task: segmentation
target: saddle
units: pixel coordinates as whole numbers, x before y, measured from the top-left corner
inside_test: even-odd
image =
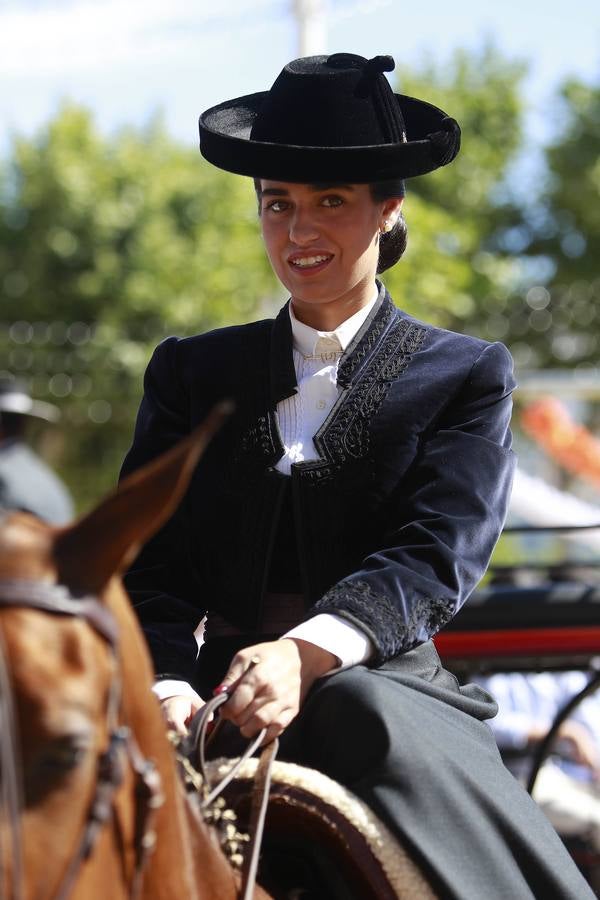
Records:
[[[365,804],[344,787],[318,771],[291,763],[274,760],[277,742],[264,748],[259,759],[250,755],[262,741],[260,734],[242,756],[206,759],[206,731],[211,714],[225,698],[216,697],[201,709],[192,725],[186,747],[187,760],[201,771],[201,791],[206,809],[219,797],[219,802],[235,814],[236,849],[246,846],[242,868],[243,897],[251,897],[255,878],[275,898],[299,898],[309,900],[436,900],[436,896],[423,873],[398,839]],[[250,833],[249,843],[239,833]]]
[[[317,771],[291,763],[276,761],[272,764],[271,782],[258,876],[259,883],[275,897],[300,897],[304,900],[322,900],[326,897],[336,900],[434,900],[436,896],[406,850],[367,806],[341,785]],[[255,780],[260,759],[246,759],[225,790],[226,803],[237,814],[238,828],[249,829]],[[231,767],[231,760],[221,758],[207,763],[208,779],[221,779]]]

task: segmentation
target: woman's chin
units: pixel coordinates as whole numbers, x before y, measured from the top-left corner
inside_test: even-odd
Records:
[[[286,286],[292,295],[299,298],[314,299],[322,298],[325,299],[336,293],[339,286],[332,277],[327,277],[327,273],[323,273],[308,278],[302,275],[287,277],[285,282]]]
[[[287,278],[284,283],[293,298],[301,302],[312,303],[327,302],[338,296],[344,290],[340,291],[340,286],[334,279],[322,277],[311,279],[301,277],[299,278]]]

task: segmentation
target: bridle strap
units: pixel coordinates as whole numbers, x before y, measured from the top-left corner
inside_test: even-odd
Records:
[[[131,735],[127,746],[129,758],[132,766],[138,777],[136,792],[137,807],[136,812],[136,846],[137,856],[131,892],[131,898],[137,898],[141,890],[143,876],[146,864],[155,847],[157,838],[155,827],[157,812],[164,803],[165,798],[162,790],[162,779],[153,761],[143,757],[135,739]]]
[[[116,674],[110,686],[107,715],[110,744],[99,760],[96,789],[84,830],[76,853],[69,865],[54,900],[66,900],[73,888],[80,865],[90,856],[101,829],[109,820],[113,810],[113,798],[123,779],[123,753],[126,752],[138,780],[136,788],[136,831],[135,840],[136,860],[130,897],[136,898],[140,890],[143,871],[149,855],[155,844],[154,822],[156,811],[163,803],[160,775],[153,763],[143,757],[129,727],[117,725],[121,694],[121,679]],[[84,620],[108,643],[112,653],[116,657],[118,641],[118,626],[110,610],[93,595],[74,595],[66,586],[19,579],[0,579],[0,608],[21,607],[57,615],[69,616]]]
[[[120,728],[111,734],[108,748],[99,759],[97,784],[95,792],[83,833],[76,853],[72,858],[56,894],[54,900],[67,900],[72,890],[81,864],[90,856],[101,829],[108,821],[112,812],[112,800],[115,792],[121,784],[123,773],[121,758],[123,748],[128,737],[128,729]]]
[[[111,733],[108,749],[99,759],[99,775],[94,798],[77,854],[73,857],[55,900],[66,900],[74,886],[76,876],[80,866],[91,854],[101,829],[107,824],[113,811],[112,802],[114,794],[122,782],[124,771],[122,755],[126,754],[138,779],[136,787],[136,826],[135,843],[136,859],[130,892],[132,900],[138,897],[141,890],[145,865],[156,844],[155,820],[157,811],[164,802],[161,778],[154,764],[143,757],[129,727],[121,726]]]
[[[70,616],[83,619],[89,623],[99,635],[103,637],[112,647],[116,647],[118,639],[117,625],[110,611],[93,596],[86,594],[79,596],[73,595],[66,586],[34,581],[11,579],[0,579],[0,607],[19,607],[30,608],[54,614]]]

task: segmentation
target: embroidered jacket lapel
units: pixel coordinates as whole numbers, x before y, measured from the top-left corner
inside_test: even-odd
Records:
[[[339,364],[337,380],[341,393],[329,415],[313,439],[320,459],[295,464],[292,468],[303,478],[315,483],[321,483],[334,476],[347,462],[367,457],[369,448],[369,424],[383,402],[391,384],[406,368],[412,355],[422,344],[427,329],[400,314],[383,285],[379,283],[379,299],[363,325],[342,356]],[[247,451],[260,446],[263,460],[271,466],[282,456],[283,448],[275,411],[278,402],[297,392],[297,381],[292,354],[293,342],[289,311],[286,303],[273,323],[271,336],[269,408],[251,430],[252,438],[245,442]]]
[[[396,310],[385,288],[381,283],[377,281],[379,289],[378,299],[362,326],[347,347],[339,362],[337,380],[339,387],[346,388],[358,378],[365,364],[376,350],[389,327],[391,315]]]
[[[370,443],[370,424],[386,397],[392,382],[406,369],[413,354],[420,348],[426,333],[426,328],[401,315],[384,287],[380,285],[379,301],[340,360],[337,379],[341,393],[329,415],[314,437],[314,444],[321,458],[295,465],[301,477],[313,483],[323,483],[339,473],[343,466],[368,458]]]

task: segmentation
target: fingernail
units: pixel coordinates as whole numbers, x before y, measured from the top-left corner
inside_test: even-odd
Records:
[[[226,693],[229,689],[229,685],[227,684],[219,684],[213,691],[213,696],[219,695],[223,693]]]

